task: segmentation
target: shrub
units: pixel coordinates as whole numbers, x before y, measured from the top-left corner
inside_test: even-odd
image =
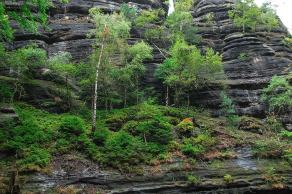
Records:
[[[292,48],[292,37],[290,36],[286,37],[285,37],[282,42],[287,46],[291,48]]]
[[[194,157],[196,157],[200,155],[205,151],[203,147],[204,146],[198,145],[194,145],[188,142],[184,142],[182,146],[181,150],[184,154]]]
[[[156,143],[164,145],[168,144],[173,138],[172,129],[172,125],[170,124],[168,119],[163,115],[161,109],[160,111],[159,106],[152,105],[147,103],[143,103],[137,107],[136,115],[132,118],[134,120],[131,120],[125,123],[122,127],[122,129],[126,131],[135,136],[140,136],[141,139],[144,139],[145,142],[149,142]]]
[[[13,89],[11,85],[4,82],[5,81],[0,81],[0,103],[3,102],[5,102],[3,103],[10,101],[13,96]]]
[[[136,18],[135,22],[134,22],[137,27],[142,27],[146,25],[147,24],[154,23],[159,21],[160,17],[164,15],[164,11],[162,9],[158,9],[156,10],[150,10],[152,11],[147,10],[143,10],[140,15]]]
[[[271,115],[266,118],[266,123],[269,129],[275,132],[281,132],[279,131],[283,130],[283,124],[279,121],[275,115]]]
[[[276,169],[275,168],[270,166],[270,168],[269,166],[266,170],[265,168],[265,171],[262,177],[264,178],[267,183],[272,185],[274,188],[274,184],[275,185],[283,183],[284,179],[285,178],[281,176],[276,173]]]
[[[33,68],[38,68],[46,66],[47,60],[47,55],[46,51],[40,48],[38,48],[34,45],[29,45],[29,46],[19,49],[12,54],[11,59],[13,61],[9,62],[13,65],[17,65],[18,67],[22,67],[26,69],[26,70],[30,70]],[[13,64],[14,61],[17,61],[17,64]]]
[[[135,19],[137,15],[138,10],[136,10],[138,9],[134,7],[130,7],[125,3],[123,3],[120,8],[120,10],[121,14],[131,21]]]
[[[170,141],[172,140],[172,129],[171,125],[163,118],[161,117],[157,117],[153,119],[149,119],[141,122],[140,121],[136,129],[136,133],[141,137],[147,142],[153,142],[166,145]]]
[[[270,113],[271,112],[275,112],[276,114],[287,111],[287,110],[291,110],[292,106],[292,97],[291,99],[292,93],[292,86],[291,86],[286,78],[282,76],[273,76],[269,84],[266,88],[264,88],[262,92],[263,92],[261,97],[264,102],[268,105]]]
[[[188,119],[185,119],[176,126],[176,128],[179,134],[183,136],[190,136],[192,131],[195,129],[195,128],[191,119],[190,118],[186,118]]]
[[[93,136],[93,140],[95,144],[100,145],[104,145],[105,142],[109,136],[110,136],[111,132],[108,128],[104,127],[100,127],[102,128],[98,128],[94,131]]]
[[[24,151],[23,155],[23,159],[19,160],[21,161],[19,162],[22,167],[27,168],[31,167],[35,165],[40,167],[44,167],[48,165],[51,159],[51,156],[47,149],[36,147],[33,146],[27,150]]]
[[[187,177],[187,180],[188,184],[195,185],[200,184],[202,182],[200,177],[199,176],[195,176],[191,174],[190,173]]]
[[[55,148],[58,153],[65,153],[69,151],[71,147],[71,143],[67,140],[63,138],[58,138],[55,145]]]
[[[234,105],[231,99],[223,92],[222,93],[221,91],[220,96],[222,102],[220,106],[222,111],[222,114],[227,117],[228,122],[231,126],[235,126],[237,125],[239,121],[239,117],[236,114],[235,106]]]
[[[84,121],[80,118],[76,116],[65,116],[62,120],[60,127],[60,131],[70,134],[80,135],[81,134],[85,132],[85,126]]]
[[[39,125],[33,120],[29,119],[27,120],[22,121],[21,125],[17,126],[11,130],[10,134],[9,135],[9,139],[6,144],[6,147],[11,150],[16,152],[31,146],[31,145],[35,145],[44,143],[50,141],[51,137],[51,134],[47,133],[40,129]]]
[[[290,140],[292,140],[292,132],[290,131],[284,130],[282,131],[281,131],[280,135],[284,138],[286,138]]]
[[[240,61],[244,61],[248,59],[249,58],[247,53],[240,53],[240,56],[239,54],[238,58]]]
[[[260,140],[256,141],[252,148],[253,150],[253,152],[256,156],[266,158],[276,158],[282,156],[285,148],[285,145],[275,138],[268,138],[270,139]]]
[[[225,174],[223,178],[224,178],[224,181],[228,184],[233,182],[234,180],[234,178],[229,174]]]
[[[147,149],[143,143],[139,138],[134,137],[126,132],[124,131],[120,131],[115,133],[105,141],[104,152],[106,153],[104,156],[104,162],[114,167],[118,167],[118,166],[127,164],[129,165],[133,165],[138,164],[142,162],[145,162],[147,157]]]
[[[153,28],[149,28],[145,30],[145,38],[148,39],[152,40],[155,39],[163,38],[164,31],[163,27],[157,27]]]
[[[207,151],[208,151],[209,148],[215,144],[215,139],[209,135],[207,134],[201,134],[196,137],[186,138],[184,139],[183,144],[181,149],[184,154],[196,157],[202,154]]]

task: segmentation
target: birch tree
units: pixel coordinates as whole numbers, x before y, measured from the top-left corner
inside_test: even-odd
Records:
[[[94,8],[90,10],[90,15],[94,22],[96,27],[91,33],[90,35],[95,36],[96,40],[95,46],[99,53],[98,58],[96,62],[95,73],[95,78],[93,100],[93,121],[92,130],[96,130],[96,121],[98,90],[98,80],[100,72],[100,68],[102,64],[105,60],[104,53],[107,47],[109,47],[112,49],[108,49],[107,52],[115,52],[114,47],[118,45],[119,40],[129,37],[130,26],[130,22],[127,21],[124,16],[116,13],[110,14],[103,14],[98,8]],[[110,56],[110,53],[107,53],[107,56]]]

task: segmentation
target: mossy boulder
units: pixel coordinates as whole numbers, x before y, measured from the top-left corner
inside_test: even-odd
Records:
[[[252,117],[250,117],[244,116],[240,118],[240,120],[239,124],[238,129],[241,130],[247,131],[260,134],[263,134],[264,131],[266,131],[266,127],[259,119]]]

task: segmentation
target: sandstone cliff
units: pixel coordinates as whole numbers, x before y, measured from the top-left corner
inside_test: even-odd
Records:
[[[201,47],[206,45],[214,48],[223,55],[224,69],[227,79],[227,85],[230,87],[229,94],[235,102],[238,113],[256,116],[263,117],[265,113],[265,108],[260,99],[261,88],[265,87],[273,75],[283,75],[291,72],[292,56],[292,51],[283,44],[282,40],[288,33],[286,28],[282,26],[269,32],[263,26],[258,26],[255,32],[242,34],[241,29],[236,28],[228,17],[228,11],[235,2],[232,0],[198,0],[192,11],[194,18],[194,22],[199,28],[199,32],[203,38]],[[89,9],[95,6],[99,7],[108,12],[118,10],[122,2],[129,2],[120,0],[116,1],[102,0],[71,0],[70,4],[65,5],[57,4],[50,11],[49,31],[40,30],[40,33],[36,35],[21,31],[16,32],[16,41],[9,45],[10,50],[27,44],[32,41],[35,42],[48,51],[50,56],[59,51],[66,51],[71,53],[74,59],[79,60],[84,60],[91,53],[94,40],[86,38],[86,33],[95,26],[89,20],[87,16]],[[222,89],[217,83],[199,91],[195,92],[192,96],[192,102],[195,104],[203,105],[211,109],[215,115],[219,115],[218,106],[220,102],[219,98],[219,94]],[[154,59],[146,63],[148,70],[145,79],[145,84],[158,86],[157,89],[161,91],[162,89],[154,78],[153,74],[155,67],[164,60],[156,49]],[[131,0],[143,9],[149,9],[159,7],[163,7],[162,1],[158,0]],[[209,13],[213,13],[215,17],[213,22],[208,24],[205,21],[205,16]],[[291,112],[283,117],[283,121],[287,124],[291,123]],[[10,6],[11,10],[18,4],[13,2]],[[134,32],[131,39],[135,40],[137,37]],[[244,59],[240,58],[240,55],[245,55]]]

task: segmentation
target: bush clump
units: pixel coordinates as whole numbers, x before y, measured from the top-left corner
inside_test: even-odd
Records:
[[[186,138],[183,140],[182,151],[185,154],[194,157],[196,157],[204,153],[209,150],[211,146],[213,146],[216,142],[216,140],[208,134],[200,134],[196,137]]]
[[[61,131],[65,133],[79,135],[85,132],[86,131],[85,126],[85,125],[84,121],[80,118],[76,116],[66,116],[62,119],[60,127],[60,131]]]
[[[111,132],[108,128],[104,127],[100,127],[102,128],[98,128],[94,131],[93,136],[93,142],[97,145],[104,145],[105,142],[109,136],[110,136]]]
[[[104,148],[104,153],[106,153],[104,156],[104,162],[114,167],[118,167],[121,165],[137,165],[137,164],[145,162],[147,158],[147,155],[148,151],[146,146],[144,145],[142,140],[136,137],[134,137],[128,133],[122,130],[120,131],[115,133],[106,140]]]
[[[23,160],[22,158],[19,162],[23,168],[30,168],[34,166],[44,167],[48,165],[51,159],[51,156],[47,149],[36,147],[31,147],[31,148],[24,151],[23,156]]]

